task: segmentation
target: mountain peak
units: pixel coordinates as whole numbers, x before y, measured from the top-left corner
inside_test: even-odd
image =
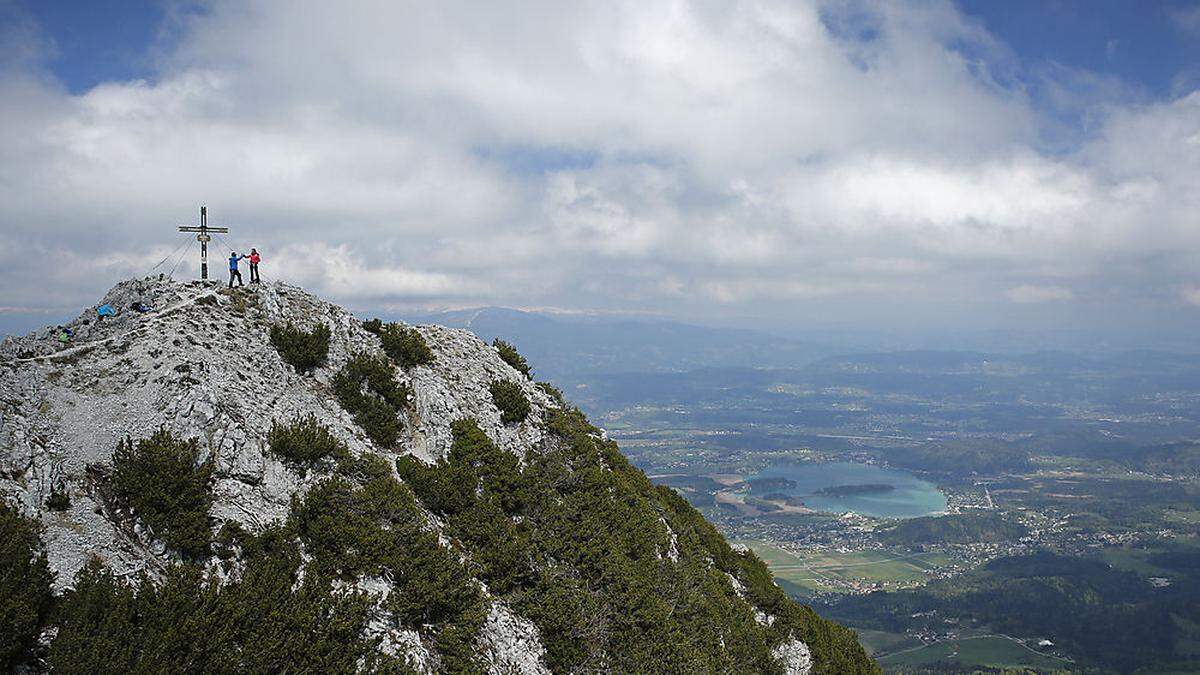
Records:
[[[363,608],[353,639],[363,647],[354,669],[383,668],[377,658],[421,672],[475,669],[494,673],[592,670],[731,671],[831,672],[874,668],[849,633],[786,599],[754,555],[733,550],[682,498],[650,482],[551,387],[534,383],[466,329],[363,322],[339,306],[280,281],[237,288],[157,277],[121,282],[72,323],[0,343],[0,491],[17,512],[42,524],[41,543],[67,618],[30,644],[34,668],[49,667],[94,645],[79,638],[69,610],[103,578],[141,579],[144,588],[208,582],[215,596],[240,592],[258,578],[252,571],[292,549],[293,595],[304,579],[335,595],[353,592]],[[186,540],[173,535],[172,519],[194,487],[199,517]],[[227,628],[237,666],[249,669],[245,629]],[[122,637],[145,666],[147,634]],[[164,465],[198,479],[190,483],[165,483]],[[192,608],[211,621],[230,621],[225,612]],[[439,608],[438,593],[456,600],[443,612]]]

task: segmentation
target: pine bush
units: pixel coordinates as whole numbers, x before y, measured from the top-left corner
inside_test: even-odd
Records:
[[[360,353],[349,360],[331,382],[335,395],[342,406],[375,444],[387,448],[394,446],[398,439],[401,428],[397,415],[404,409],[410,393],[407,387],[395,381],[391,365],[385,360]]]
[[[37,521],[23,516],[0,500],[0,672],[16,672],[15,666],[24,661],[51,606],[50,588],[55,575],[49,568],[40,535],[43,527]]]
[[[161,429],[151,437],[134,442],[128,439],[118,445],[113,458],[112,488],[114,496],[170,547],[189,557],[202,558],[208,554],[211,535],[208,521],[209,509],[213,499],[210,488],[214,466],[211,459],[199,463],[200,448],[197,439],[179,440],[165,429]]]
[[[305,476],[311,470],[328,468],[331,464],[347,457],[348,453],[346,446],[329,432],[328,428],[318,422],[315,416],[309,415],[297,419],[288,424],[284,425],[274,421],[267,437],[269,450]]]
[[[504,424],[520,423],[525,420],[531,410],[529,401],[518,383],[507,380],[496,380],[490,386],[490,390],[494,403],[501,412],[501,419]]]
[[[297,544],[276,528],[252,539],[244,572],[224,585],[194,564],[170,566],[158,584],[142,576],[132,584],[118,579],[95,558],[78,573],[73,590],[66,593],[56,614],[58,633],[50,647],[48,661],[52,672],[76,673],[89,672],[337,672],[414,672],[403,662],[377,653],[378,640],[364,637],[370,618],[370,598],[365,594],[335,587],[329,579],[310,572],[300,575],[300,556]]]
[[[493,340],[492,346],[497,350],[502,360],[522,374],[527,378],[531,378],[531,369],[525,358],[521,355],[513,345],[498,338]]]
[[[411,327],[406,327],[396,323],[388,323],[380,327],[379,333],[384,351],[397,365],[406,370],[418,365],[426,365],[434,362],[434,356],[420,332]]]
[[[324,362],[327,356],[331,334],[329,327],[323,324],[318,325],[311,331],[305,331],[290,323],[274,326],[270,329],[270,340],[285,362],[289,363],[300,373],[306,373]]]
[[[46,507],[51,510],[56,511],[64,511],[71,507],[71,500],[69,495],[64,489],[56,487],[52,489],[46,500]]]

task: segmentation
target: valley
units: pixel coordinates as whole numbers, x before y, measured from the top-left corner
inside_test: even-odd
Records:
[[[991,355],[956,352],[819,356],[793,367],[656,369],[619,373],[588,368],[589,356],[581,346],[571,370],[548,373],[657,482],[677,490],[733,540],[757,552],[789,593],[854,628],[885,669],[895,672],[953,672],[967,668],[1023,668],[1040,671],[1141,667],[1188,670],[1196,657],[1196,611],[1185,601],[1164,604],[1155,593],[1166,587],[1181,598],[1193,599],[1200,574],[1186,564],[1168,570],[1145,562],[1163,553],[1194,560],[1200,516],[1200,485],[1195,439],[1200,438],[1200,357],[1159,353]],[[1090,594],[1132,608],[1109,623],[1079,601]],[[1085,635],[1075,633],[1061,611],[1092,617],[1095,628]],[[1037,571],[1045,554],[1067,568]],[[1155,637],[1127,627],[1129,621],[1157,627]],[[1002,616],[987,609],[1002,598],[1011,604]],[[1115,639],[1119,631],[1141,637]]]

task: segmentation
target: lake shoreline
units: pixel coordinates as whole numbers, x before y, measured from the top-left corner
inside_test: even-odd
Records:
[[[819,513],[842,514],[847,512],[870,517],[903,519],[948,513],[948,499],[938,486],[906,470],[859,462],[786,461],[773,463],[755,474],[734,479],[730,474],[715,474],[704,476],[723,486],[715,494],[717,502],[729,504],[748,516],[766,515],[772,513]],[[753,493],[754,483],[769,487],[771,500]]]

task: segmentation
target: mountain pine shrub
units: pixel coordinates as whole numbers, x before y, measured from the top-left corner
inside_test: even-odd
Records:
[[[504,424],[520,423],[527,417],[531,410],[530,403],[519,384],[508,380],[496,380],[489,386],[493,401],[501,413],[501,419]]]
[[[362,322],[364,329],[380,337],[384,351],[397,365],[406,370],[418,365],[433,363],[434,356],[420,332],[412,327],[407,327],[394,322],[385,323],[376,318]]]
[[[189,557],[202,558],[208,555],[211,533],[208,522],[209,508],[213,500],[210,488],[214,467],[211,459],[202,463],[198,461],[200,450],[197,439],[178,440],[167,429],[161,429],[151,437],[134,442],[128,439],[120,442],[113,456],[112,488],[114,497],[170,547]]]
[[[77,575],[74,588],[65,594],[56,613],[57,636],[51,644],[48,659],[52,672],[372,672],[413,673],[406,662],[377,653],[377,640],[364,637],[370,617],[370,596],[335,586],[328,578],[309,571],[300,576],[301,558],[297,542],[278,527],[253,538],[246,534],[246,565],[240,576],[223,585],[194,564],[176,565],[168,568],[160,584],[142,576],[131,584],[118,579],[95,558]]]
[[[397,365],[406,370],[418,365],[426,365],[434,362],[434,356],[420,332],[413,328],[394,323],[389,323],[380,326],[378,334],[381,340],[384,351]]]
[[[56,511],[64,511],[71,507],[71,501],[68,493],[63,487],[54,487],[51,491],[46,500],[46,507],[51,510]]]
[[[497,351],[502,360],[522,374],[527,378],[531,378],[531,369],[525,358],[521,355],[513,345],[496,337],[492,344]]]
[[[390,578],[394,586],[385,605],[399,624],[424,632],[435,641],[445,672],[465,672],[475,669],[473,644],[487,614],[482,592],[456,554],[439,544],[437,535],[426,529],[424,519],[410,489],[395,480],[384,464],[381,471],[370,468],[362,486],[338,475],[321,483],[293,503],[289,526],[304,544],[306,552],[313,557],[310,568],[332,578],[350,580],[366,575]]]
[[[325,361],[328,351],[331,333],[329,327],[323,324],[318,325],[311,331],[305,331],[290,323],[272,326],[270,333],[270,341],[286,362],[290,364],[300,373],[306,373]]]
[[[358,354],[349,360],[331,382],[335,395],[342,406],[375,444],[387,448],[395,445],[401,429],[397,415],[405,408],[409,395],[409,389],[395,380],[391,364],[385,360],[364,354]]]
[[[560,389],[548,382],[538,382],[537,386],[561,407],[566,409],[568,406],[564,394]]]
[[[573,408],[548,413],[548,440],[541,449],[526,456],[524,469],[512,454],[501,450],[469,419],[453,424],[453,443],[447,455],[431,466],[409,456],[397,460],[397,471],[426,507],[443,518],[448,532],[469,553],[471,566],[493,591],[538,626],[551,671],[660,672],[664,663],[677,672],[780,672],[771,650],[784,640],[795,635],[812,646],[817,673],[878,673],[850,631],[818,618],[811,610],[789,601],[773,583],[765,565],[752,554],[737,554],[697,511],[671,489],[655,486]],[[760,625],[727,578],[730,574],[748,588],[748,601],[778,618],[771,627]]]
[[[315,416],[309,415],[297,419],[283,426],[274,420],[267,437],[269,450],[304,476],[311,470],[327,469],[332,463],[345,459],[349,454],[345,444],[332,435],[326,427],[318,422]]]
[[[41,539],[42,527],[38,521],[23,516],[4,502],[0,500],[0,672],[16,672],[16,666],[24,661],[51,607],[50,589],[54,574],[49,568]]]

